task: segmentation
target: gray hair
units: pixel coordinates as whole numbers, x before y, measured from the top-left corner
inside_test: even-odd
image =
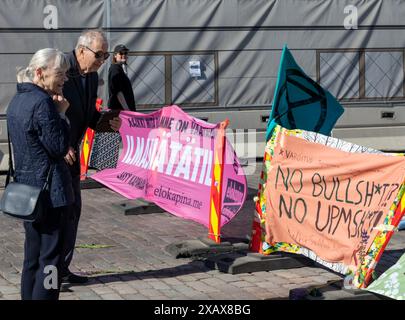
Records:
[[[70,66],[70,64],[65,54],[58,49],[50,48],[44,48],[46,49],[41,49],[36,52],[31,59],[29,65],[25,68],[20,68],[17,74],[17,83],[28,82],[32,82],[34,78],[35,72],[36,69],[40,68],[44,70],[50,67],[63,69],[68,70]]]
[[[104,33],[101,29],[94,29],[92,30],[84,30],[80,36],[79,37],[76,46],[76,50],[83,46],[88,47],[90,47],[94,40],[99,39],[100,39],[104,42],[107,43],[107,39]]]

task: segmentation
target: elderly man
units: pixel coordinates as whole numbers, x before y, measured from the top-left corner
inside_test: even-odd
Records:
[[[76,283],[84,283],[88,281],[87,277],[77,275],[70,272],[69,267],[72,258],[76,240],[78,225],[81,212],[81,208],[79,148],[85,133],[88,127],[95,129],[97,123],[100,117],[100,113],[96,110],[95,105],[97,96],[98,82],[98,76],[97,71],[109,56],[108,49],[108,44],[104,33],[100,30],[86,30],[80,35],[75,49],[68,55],[71,67],[67,73],[68,79],[63,88],[63,94],[70,104],[70,108],[66,114],[70,122],[71,127],[70,142],[70,147],[68,152],[65,157],[65,161],[69,164],[73,182],[73,187],[75,195],[75,201],[71,208],[69,218],[64,230],[64,248],[65,256],[62,268],[62,276],[63,282]],[[112,129],[118,131],[122,121],[118,118],[114,118],[110,123]]]

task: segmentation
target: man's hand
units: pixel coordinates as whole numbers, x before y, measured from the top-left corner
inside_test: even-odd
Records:
[[[71,147],[70,146],[67,154],[66,154],[64,158],[66,162],[70,165],[74,165],[73,164],[76,160],[75,150]]]
[[[122,121],[120,117],[115,117],[111,120],[109,120],[110,127],[115,131],[119,131],[120,127],[121,127]]]

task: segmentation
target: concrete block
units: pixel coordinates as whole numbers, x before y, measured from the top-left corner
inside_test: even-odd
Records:
[[[234,251],[239,252],[247,252],[249,249],[249,243],[244,243],[240,242],[242,243],[238,243],[232,244],[232,245],[234,249]]]
[[[219,243],[218,243],[213,240],[206,237],[199,237],[198,240],[212,248],[218,248],[226,246],[224,247],[230,247],[231,245],[231,243],[227,241],[223,241]]]
[[[197,256],[205,256],[207,255],[233,251],[232,245],[228,242],[218,244],[210,240],[194,239],[196,240],[188,240],[175,243],[166,246],[165,250],[170,254],[176,258],[181,258]]]
[[[230,253],[228,254],[219,255],[207,258],[205,262],[208,267],[217,269],[222,272],[233,274],[248,273],[254,272],[267,271],[305,267],[313,264],[312,260],[299,255],[288,255],[283,253],[268,255],[267,256],[256,253],[248,253],[247,255],[242,253]]]
[[[139,199],[123,201],[121,202],[112,204],[112,206],[119,210],[121,212],[125,214],[123,215],[136,215],[143,214],[158,213],[162,213],[166,211],[164,210],[155,204],[151,202],[149,202],[143,199],[139,198]]]
[[[91,189],[100,188],[104,188],[105,186],[95,180],[91,178],[87,178],[85,179],[80,181],[80,185],[81,189]]]
[[[205,258],[213,255],[234,252],[246,252],[248,249],[248,244],[242,243],[237,243],[233,244],[230,242],[226,241],[218,243],[206,237],[202,237],[197,239],[191,240],[187,240],[176,243],[171,244],[166,247],[166,251],[173,256],[177,258],[192,257],[200,256]]]
[[[225,241],[218,243],[206,237],[202,237],[192,240],[187,240],[176,243],[170,244],[165,248],[167,252],[176,258],[194,257],[199,256],[203,258],[210,258],[215,259],[217,254],[234,253],[238,253],[243,256],[248,255],[249,245],[248,241],[243,242],[244,239],[237,239],[243,241],[241,242],[232,243],[229,241]]]
[[[306,296],[304,300],[381,300],[378,296],[372,293],[367,292],[360,290],[361,292],[353,293],[343,290],[336,290],[334,291],[328,291],[322,292],[322,294],[318,296],[313,296],[309,294]]]
[[[187,241],[183,241],[175,243],[169,244],[169,245],[165,247],[166,253],[167,252],[176,258],[180,258],[189,257],[194,254],[198,254],[206,252],[208,250],[209,246],[205,244],[198,240],[185,240]]]
[[[386,298],[381,296],[364,290],[358,289],[348,289],[344,288],[343,284],[343,280],[339,281],[332,281],[328,282],[323,285],[310,286],[302,288],[298,288],[290,290],[289,297],[290,300],[381,300]]]

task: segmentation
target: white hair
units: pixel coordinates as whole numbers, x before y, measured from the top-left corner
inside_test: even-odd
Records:
[[[88,47],[90,47],[94,40],[99,39],[100,39],[104,42],[107,43],[107,39],[104,33],[101,29],[96,29],[92,30],[87,30],[83,31],[81,35],[79,37],[76,46],[76,50],[83,46]]]
[[[41,49],[36,52],[31,59],[29,65],[25,68],[20,68],[17,74],[17,83],[26,82],[32,82],[34,78],[35,72],[36,69],[40,68],[44,70],[50,67],[63,69],[68,70],[70,66],[70,64],[65,54],[58,49],[50,48],[44,48],[46,49]]]

